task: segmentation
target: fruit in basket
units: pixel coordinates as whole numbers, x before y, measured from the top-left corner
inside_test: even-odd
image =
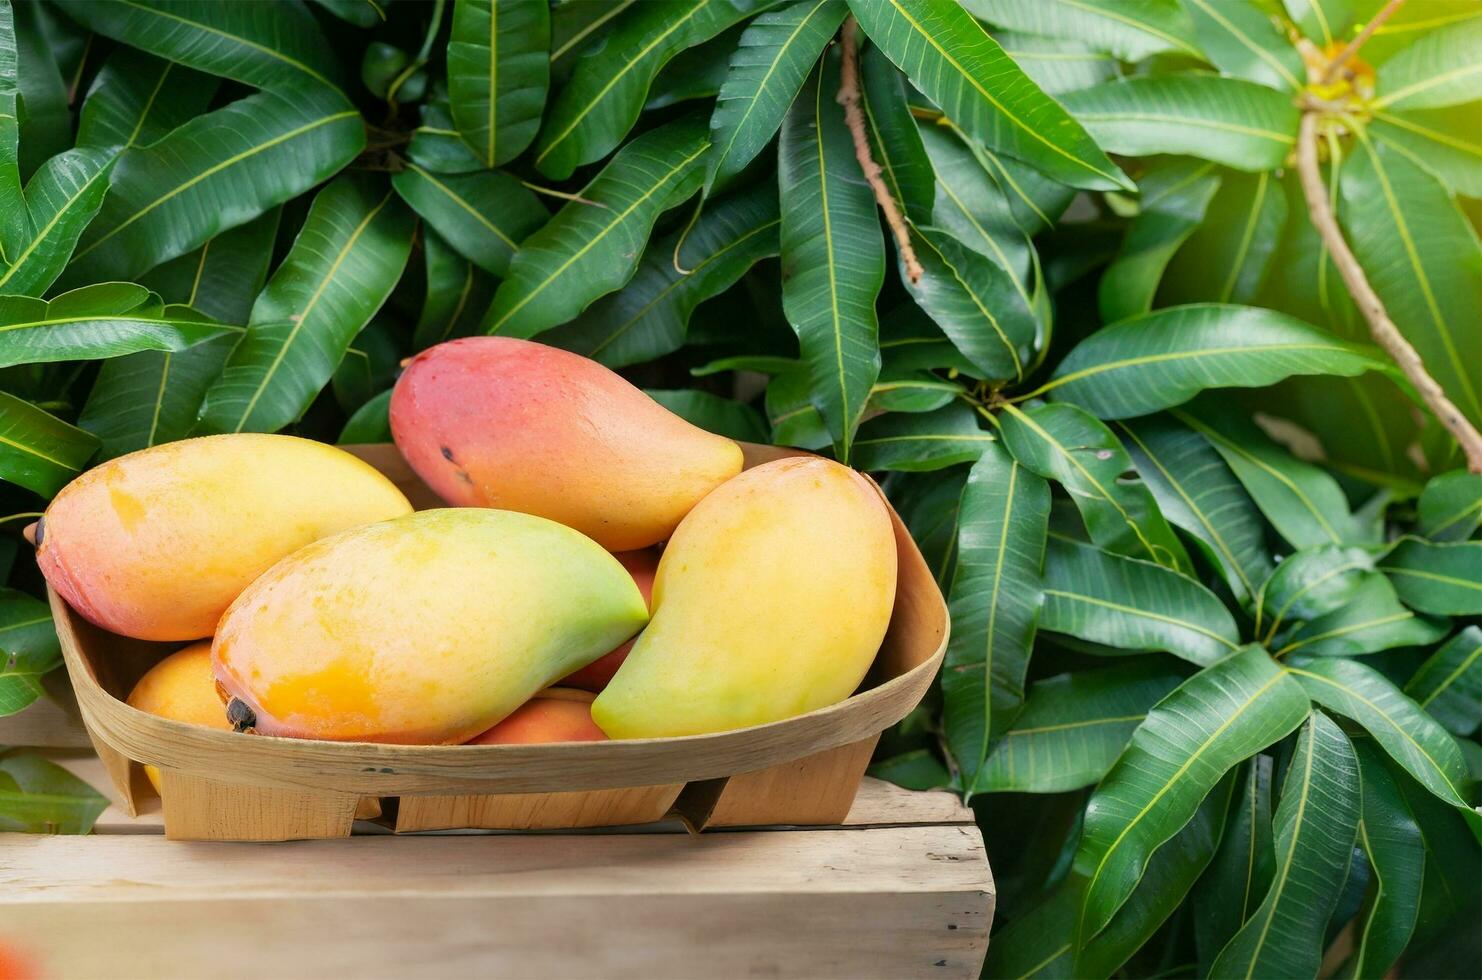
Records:
[[[541,692],[491,728],[470,740],[469,744],[525,744],[578,741],[602,741],[608,738],[592,720],[590,706],[593,696],[590,692],[562,687],[553,687]]]
[[[545,687],[614,648],[645,625],[648,609],[631,576],[612,555],[578,532],[545,519],[507,511],[465,508],[431,510],[346,531],[309,545],[270,568],[236,600],[221,621],[213,649],[215,675],[230,698],[227,715],[240,728],[279,736],[419,744],[462,743],[493,726]]]
[[[579,355],[525,340],[486,336],[458,339],[434,347],[414,357],[395,386],[390,405],[390,425],[397,446],[422,479],[449,504],[507,509],[543,516],[579,530],[614,552],[644,548],[666,539],[686,513],[711,490],[740,471],[743,453],[733,441],[701,430],[668,411],[610,369]]]
[[[654,617],[613,679],[592,705],[593,720],[612,738],[679,736],[735,729],[791,717],[845,699],[863,679],[887,630],[895,596],[896,558],[893,524],[881,494],[865,477],[836,462],[810,457],[781,459],[750,469],[705,497],[682,522],[663,553],[654,587]]]
[[[194,643],[165,657],[142,676],[127,698],[127,703],[134,708],[175,721],[227,730],[232,727],[227,720],[224,706],[217,692],[211,662],[211,642],[207,640]],[[161,791],[161,781],[156,767],[145,765],[144,771],[157,792]]]
[[[614,650],[563,679],[563,686],[596,693],[604,689],[626,658],[635,640],[629,640]],[[632,575],[650,610],[652,606],[653,580],[658,568],[659,552],[653,548],[638,551],[624,552],[614,555]]]
[[[409,513],[412,507],[393,483],[363,461],[333,446],[283,435],[231,434],[204,437],[155,446],[111,460],[77,477],[52,500],[35,532],[38,562],[50,585],[82,616],[108,631],[147,640],[178,641],[211,636],[223,612],[242,590],[276,561],[315,540],[344,529]]]

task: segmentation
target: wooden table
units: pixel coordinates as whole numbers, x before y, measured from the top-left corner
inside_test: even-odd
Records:
[[[949,793],[914,793],[868,778],[844,827],[743,829],[688,835],[675,820],[608,833],[390,835],[375,825],[359,824],[352,839],[271,844],[194,843],[165,841],[157,809],[132,818],[111,807],[90,838],[0,834],[0,941],[46,978],[154,978],[250,975],[278,978],[581,977],[977,977],[984,958],[995,892],[980,833],[967,810]],[[95,756],[72,748],[48,753],[104,792],[112,792]],[[0,721],[0,744],[18,744],[19,720]],[[76,731],[48,738],[54,744],[76,744]]]

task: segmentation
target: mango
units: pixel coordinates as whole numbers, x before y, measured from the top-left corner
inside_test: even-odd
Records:
[[[564,678],[561,685],[595,693],[604,689],[629,654],[635,640],[629,640],[604,656]],[[632,576],[651,611],[652,608],[652,589],[660,554],[652,548],[639,551],[624,552],[614,555]]]
[[[211,642],[207,640],[194,643],[167,656],[143,675],[128,696],[127,703],[136,709],[176,721],[229,731],[232,726],[227,720],[225,708],[216,688],[211,662]],[[158,793],[162,790],[157,767],[144,765],[145,774]]]
[[[578,741],[602,741],[608,738],[592,720],[590,706],[593,696],[589,692],[559,687],[553,687],[543,691],[493,727],[472,739],[468,744],[525,744]]]
[[[742,452],[733,441],[701,430],[668,411],[614,372],[574,353],[519,339],[481,336],[455,340],[432,347],[413,358],[396,384],[390,404],[390,425],[396,445],[419,476],[448,504],[508,509],[545,517],[581,531],[611,551],[637,550],[666,539],[695,503],[742,468]]]
[[[645,625],[648,611],[636,584],[617,559],[580,533],[542,518],[506,511],[467,508],[431,510],[346,531],[311,544],[276,564],[247,588],[222,617],[211,654],[216,678],[230,698],[228,716],[239,730],[290,737],[417,744],[458,744],[484,732],[555,681],[604,654]]]
[[[781,720],[840,701],[856,690],[871,664],[889,625],[896,585],[896,554],[891,517],[878,490],[863,476],[833,461],[813,457],[782,459],[750,469],[712,492],[683,520],[663,552],[653,589],[653,618],[612,680],[592,704],[593,720],[612,738],[683,736],[736,729]]]
[[[227,434],[168,443],[119,457],[80,475],[54,498],[36,529],[37,561],[50,584],[82,617],[111,632],[153,641],[182,641],[211,636],[224,610],[254,579],[280,559],[312,541],[347,528],[408,514],[412,507],[395,485],[366,463],[335,447],[296,437],[260,434]]]

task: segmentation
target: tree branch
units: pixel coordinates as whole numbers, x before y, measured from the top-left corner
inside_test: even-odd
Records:
[[[1358,51],[1380,26],[1403,4],[1406,0],[1390,0],[1387,4],[1368,22],[1356,37],[1329,62],[1320,83],[1329,84],[1336,80],[1342,68]]]
[[[857,47],[855,42],[856,20],[851,16],[844,21],[840,39],[842,54],[840,86],[835,100],[844,108],[846,123],[851,134],[856,157],[892,232],[908,279],[913,285],[919,282],[923,272],[910,241],[909,230],[896,202],[883,181],[881,168],[872,155],[862,112],[860,108],[860,84]]]
[[[1398,365],[1439,421],[1457,440],[1464,451],[1470,472],[1482,474],[1482,435],[1449,399],[1442,388],[1429,373],[1418,353],[1390,318],[1381,300],[1368,281],[1358,261],[1346,242],[1329,203],[1320,170],[1318,156],[1318,125],[1321,109],[1308,105],[1303,113],[1297,146],[1297,164],[1304,195],[1311,220],[1329,251],[1353,299],[1368,323],[1372,337]]]

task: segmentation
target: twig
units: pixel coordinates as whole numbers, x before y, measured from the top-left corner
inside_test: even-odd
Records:
[[[842,61],[840,85],[836,100],[844,109],[846,123],[851,133],[856,157],[892,232],[908,279],[914,285],[920,281],[923,271],[912,247],[906,222],[883,180],[881,168],[872,156],[860,105],[860,85],[857,48],[855,43],[856,21],[851,15],[844,22],[841,34]]]
[[[528,189],[538,194],[604,209],[610,209],[606,204],[574,194],[536,184],[527,180],[521,179],[520,183]]]
[[[1348,60],[1353,57],[1362,46],[1385,21],[1403,4],[1406,0],[1390,0],[1364,27],[1357,36],[1330,61],[1322,78],[1320,84],[1327,85],[1335,81],[1339,73]]]
[[[1465,454],[1470,472],[1482,474],[1482,435],[1449,399],[1442,388],[1427,371],[1421,358],[1390,318],[1381,300],[1368,281],[1358,261],[1346,242],[1326,195],[1318,161],[1318,128],[1320,109],[1308,105],[1302,116],[1297,147],[1298,170],[1310,218],[1327,248],[1357,306],[1367,321],[1374,339],[1398,365],[1443,426],[1457,439]]]

